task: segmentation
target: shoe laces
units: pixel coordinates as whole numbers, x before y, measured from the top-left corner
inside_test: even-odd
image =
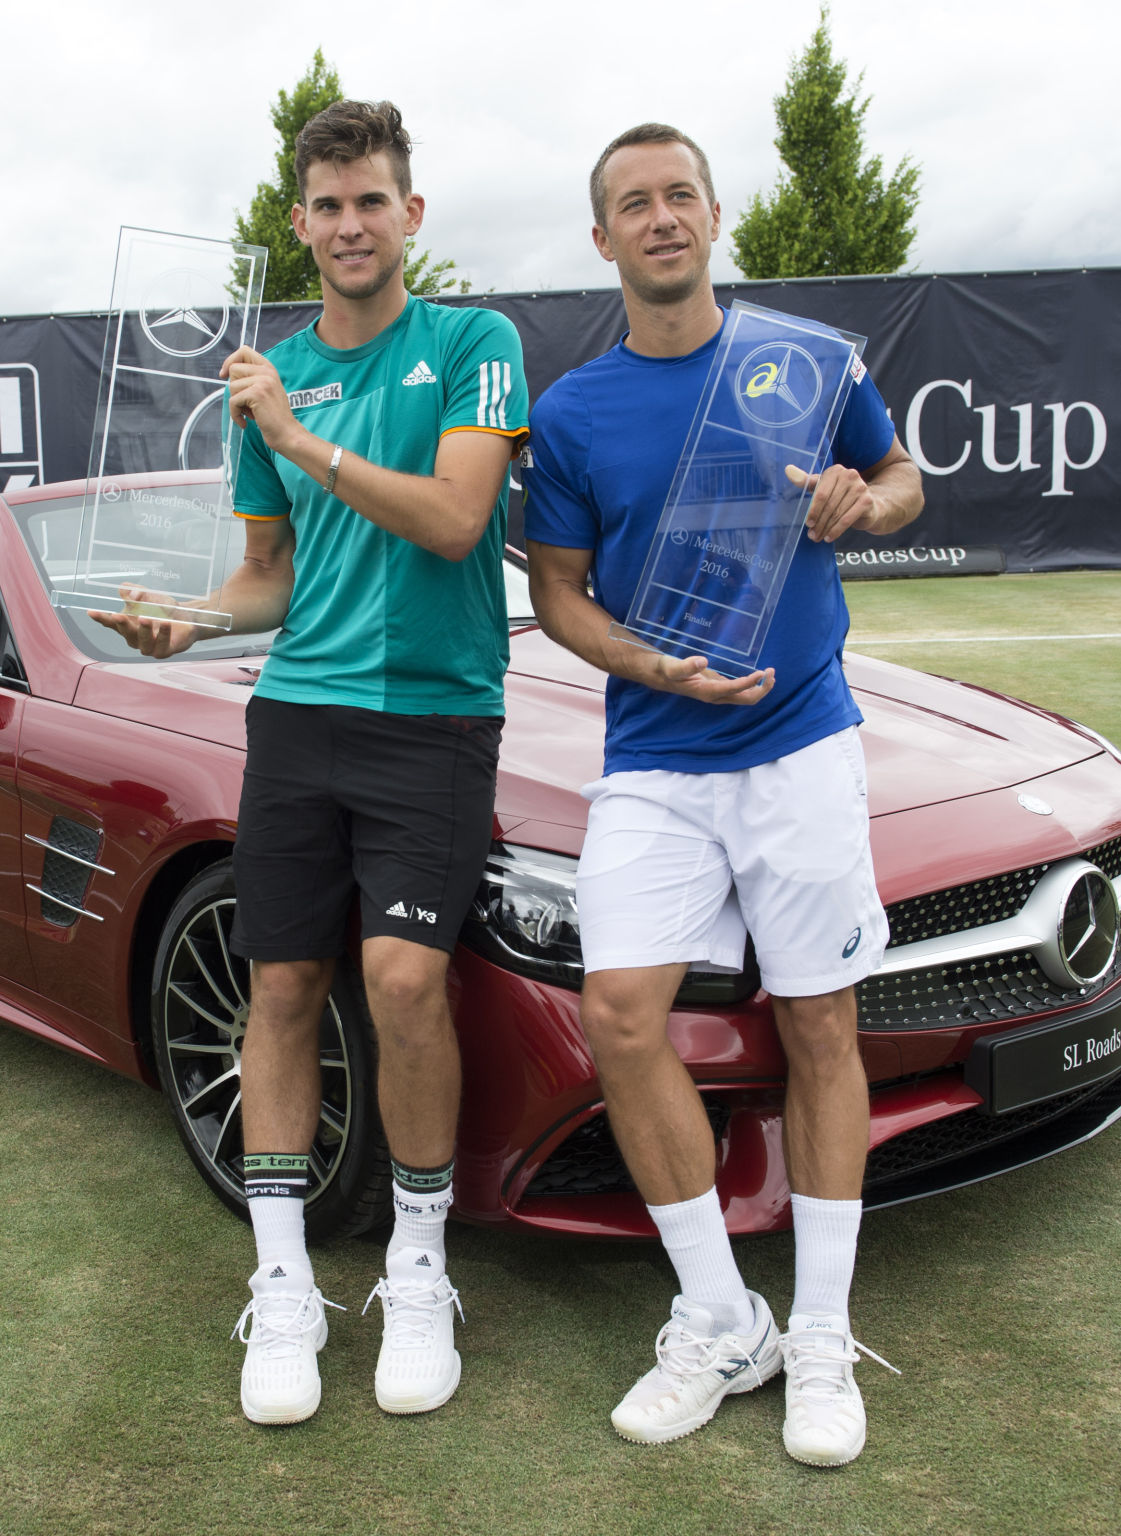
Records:
[[[655,1350],[658,1363],[663,1373],[672,1378],[698,1376],[716,1367],[727,1358],[727,1351],[720,1348],[721,1336],[712,1337],[695,1333],[677,1320],[672,1319],[663,1326],[656,1340]],[[744,1353],[742,1357],[762,1384],[757,1365]]]
[[[244,1309],[230,1338],[240,1338],[243,1343],[251,1342],[270,1359],[292,1358],[299,1353],[303,1336],[317,1328],[322,1320],[324,1306],[346,1311],[346,1308],[323,1297],[317,1287],[302,1294],[276,1291],[252,1296]]]
[[[397,1281],[388,1277],[381,1278],[370,1293],[363,1308],[363,1316],[376,1297],[385,1303],[386,1326],[391,1347],[401,1349],[424,1348],[434,1337],[438,1313],[454,1304],[461,1320],[465,1320],[458,1292],[444,1274],[432,1283],[418,1283],[414,1281]]]
[[[846,1389],[845,1368],[856,1364],[864,1355],[895,1374],[903,1373],[877,1353],[848,1334],[833,1331],[804,1329],[782,1335],[779,1339],[787,1376],[801,1392],[808,1396],[822,1398],[834,1396]]]

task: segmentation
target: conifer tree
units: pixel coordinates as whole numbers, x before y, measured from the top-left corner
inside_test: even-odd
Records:
[[[733,231],[733,261],[750,279],[894,272],[903,267],[916,232],[912,219],[918,202],[919,169],[906,155],[886,184],[880,155],[864,161],[864,118],[871,98],[857,99],[864,75],[858,76],[852,91],[846,93],[847,62],[833,58],[827,7],[822,7],[818,26],[807,49],[793,63],[784,90],[774,101],[779,132],[774,142],[785,167],[769,196],[757,193]]]

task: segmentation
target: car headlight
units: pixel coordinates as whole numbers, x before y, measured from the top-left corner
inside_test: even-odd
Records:
[[[576,989],[582,985],[583,971],[575,893],[577,860],[563,855],[494,844],[484,874],[460,936],[466,947],[510,971]],[[728,1007],[751,997],[760,985],[753,947],[749,939],[742,972],[731,974],[692,971],[685,977],[674,1006]]]
[[[576,859],[558,854],[494,844],[460,938],[469,948],[509,970],[575,988],[581,985],[583,974],[575,896]]]

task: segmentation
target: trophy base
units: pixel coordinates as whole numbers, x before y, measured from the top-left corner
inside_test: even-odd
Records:
[[[704,646],[668,633],[653,633],[645,635],[616,621],[612,621],[609,630],[609,637],[644,649],[679,658],[703,656],[709,670],[729,679],[742,678],[760,669],[762,663],[748,655],[731,651],[716,643]]]
[[[70,591],[55,589],[51,595],[52,606],[64,608],[75,608],[91,611],[142,616],[195,624],[205,628],[226,632],[231,630],[233,621],[232,614],[185,606],[124,599],[119,596],[93,592]]]

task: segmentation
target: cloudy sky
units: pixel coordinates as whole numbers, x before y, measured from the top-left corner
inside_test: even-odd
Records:
[[[816,26],[819,0],[566,0],[550,7],[522,0],[427,1],[387,8],[362,0],[278,0],[234,6],[229,1],[55,0],[5,8],[5,84],[0,96],[0,315],[103,309],[109,301],[118,228],[129,225],[209,237],[231,236],[233,210],[247,208],[259,180],[271,174],[276,141],[268,110],[279,88],[292,88],[320,46],[349,95],[395,99],[416,142],[413,183],[428,199],[422,242],[437,257],[452,257],[477,288],[510,291],[610,286],[614,276],[593,251],[585,189],[588,170],[606,141],[638,121],[669,120],[698,140],[710,155],[727,234],[754,192],[775,184],[773,99]],[[894,0],[831,0],[833,46],[873,100],[866,118],[866,145],[891,171],[906,153],[921,165],[922,192],[912,264],[923,273],[1121,264],[1121,134],[1117,126],[1121,9],[1105,0]],[[719,281],[737,277],[724,237],[713,267]]]

